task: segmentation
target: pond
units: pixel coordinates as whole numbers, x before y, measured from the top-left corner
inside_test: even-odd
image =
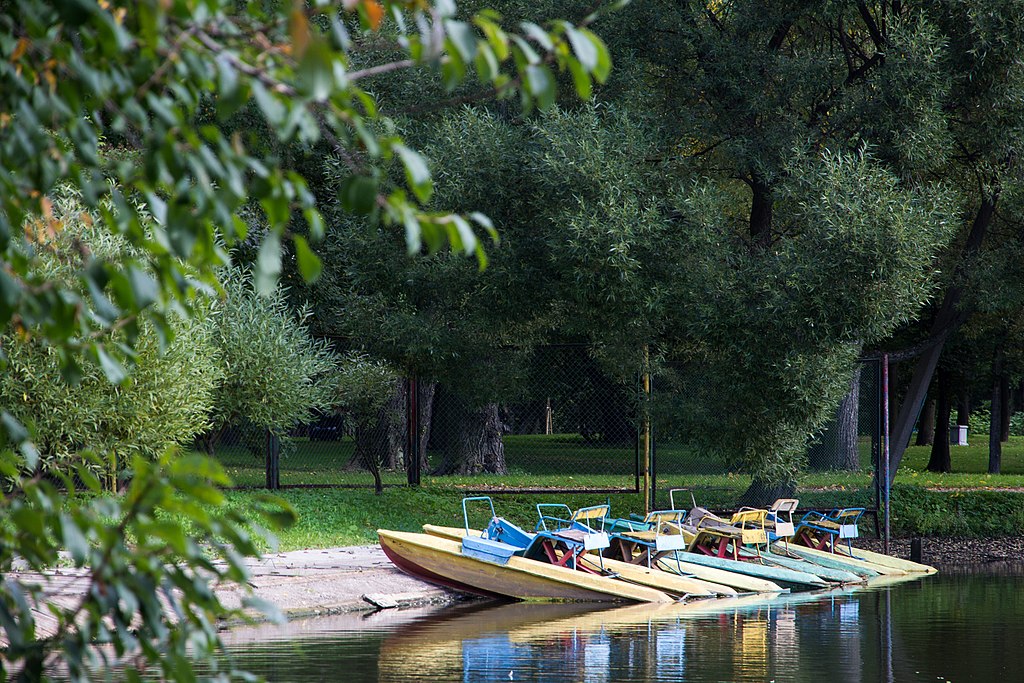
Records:
[[[599,683],[614,681],[761,682],[806,681],[810,682],[1011,681],[1024,677],[1024,592],[1021,588],[1024,565],[995,565],[979,568],[942,567],[938,575],[882,586],[675,605],[602,608],[581,604],[513,604],[473,603],[445,609],[389,610],[367,615],[348,615],[298,621],[283,627],[258,627],[227,633],[228,647],[239,663],[270,681],[342,681],[349,683],[396,681],[547,681]]]

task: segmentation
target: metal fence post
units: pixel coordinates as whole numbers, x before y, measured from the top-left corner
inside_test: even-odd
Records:
[[[885,553],[889,554],[890,538],[890,437],[889,412],[889,359],[888,354],[883,354],[882,358],[883,396],[883,476],[882,480],[884,500],[884,535],[883,548]]]
[[[649,361],[649,350],[646,344],[643,348],[643,388],[644,398],[642,452],[641,462],[642,494],[646,513],[652,510],[651,501],[652,497],[651,484],[651,435],[650,404],[651,384]]]
[[[420,486],[421,480],[419,407],[418,394],[418,383],[416,378],[413,374],[407,380],[407,391],[406,414],[407,428],[406,449],[407,483],[411,486]]]
[[[266,435],[265,459],[266,465],[266,488],[275,490],[280,488],[280,438],[268,429]]]

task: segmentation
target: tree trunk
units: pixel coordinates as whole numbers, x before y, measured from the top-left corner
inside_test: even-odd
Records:
[[[1000,377],[1001,421],[1000,441],[1004,443],[1008,442],[1010,434],[1010,421],[1013,411],[1013,405],[1011,399],[1009,377],[1005,372]]]
[[[1001,470],[1001,448],[1002,414],[1004,410],[1002,403],[1003,356],[1001,348],[996,353],[993,363],[990,425],[989,430],[989,458],[988,473],[993,474],[999,474]]]
[[[849,391],[840,403],[835,424],[830,426],[821,440],[811,448],[808,455],[810,468],[817,471],[834,470],[855,471],[860,469],[859,436],[858,432],[861,368],[857,366],[853,374]]]
[[[962,386],[957,396],[957,411],[956,420],[958,426],[968,426],[971,414],[969,391]]]
[[[927,471],[949,473],[951,468],[949,423],[952,410],[952,379],[949,371],[940,367],[938,371],[936,408],[934,436],[929,462],[927,466]]]
[[[930,397],[926,402],[919,421],[916,443],[917,446],[923,446],[932,445],[934,442],[936,427],[936,399]]]
[[[418,397],[419,415],[419,447],[421,472],[429,471],[428,447],[430,440],[434,406],[437,387],[437,382],[418,382],[419,393]]]
[[[431,448],[442,453],[441,463],[433,470],[434,475],[491,473],[498,474],[507,474],[502,436],[503,430],[498,403],[487,404],[480,408],[470,408],[461,397],[442,388],[435,403],[431,433]]]
[[[795,481],[783,482],[770,482],[766,480],[754,478],[748,488],[741,496],[738,502],[739,506],[762,508],[770,506],[774,501],[780,498],[795,498],[796,486]]]
[[[890,483],[894,480],[913,428],[946,339],[962,323],[964,314],[959,308],[963,292],[962,278],[954,277],[935,316],[931,329],[932,345],[921,354],[915,367],[911,381],[891,431],[891,465],[889,475]],[[960,261],[954,275],[962,275],[966,265],[979,250],[993,218],[998,196],[998,192],[983,197],[977,212]]]
[[[407,385],[403,378],[393,384],[391,396],[375,417],[358,421],[355,434],[356,448],[349,466],[362,467],[372,472],[376,469],[395,469],[404,465],[404,450],[406,442],[406,405]]]

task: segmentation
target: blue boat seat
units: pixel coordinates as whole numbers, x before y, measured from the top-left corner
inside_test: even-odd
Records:
[[[505,565],[513,555],[523,549],[503,542],[481,537],[465,536],[462,540],[462,554],[466,556],[500,565]]]

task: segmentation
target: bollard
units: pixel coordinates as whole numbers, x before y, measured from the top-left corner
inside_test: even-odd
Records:
[[[910,557],[911,561],[921,563],[922,561],[922,538],[911,538]]]

